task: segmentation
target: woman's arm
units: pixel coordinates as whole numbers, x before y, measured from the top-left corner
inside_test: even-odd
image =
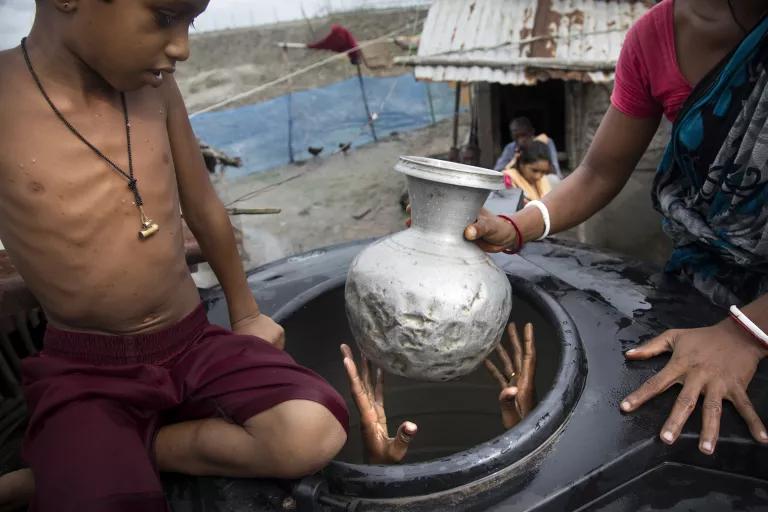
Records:
[[[611,106],[602,120],[583,162],[553,191],[543,199],[549,210],[552,224],[551,233],[562,231],[581,223],[608,204],[623,187],[654,136],[660,121],[660,116],[648,118],[634,118],[626,115]],[[497,252],[516,245],[515,232],[510,224],[487,212],[482,212],[477,222],[466,229],[465,235],[468,240],[479,240],[482,248]],[[536,239],[544,232],[544,221],[538,209],[528,208],[511,215],[520,229],[525,242]]]

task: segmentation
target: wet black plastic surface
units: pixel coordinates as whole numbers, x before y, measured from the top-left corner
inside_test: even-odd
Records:
[[[596,501],[578,510],[578,512],[648,512],[663,511],[686,512],[690,511],[703,512],[720,512],[726,510],[757,510],[768,502],[768,482],[721,471],[710,470],[695,466],[675,463],[664,463],[640,475],[626,484],[612,491]]]
[[[309,502],[321,495],[333,508],[310,507],[309,510],[389,510],[487,510],[491,511],[640,510],[768,510],[768,497],[764,492],[768,478],[768,450],[752,441],[743,422],[730,405],[725,404],[719,442],[714,456],[704,456],[696,450],[701,418],[698,409],[686,425],[682,439],[669,448],[657,438],[677,392],[674,388],[630,416],[619,412],[618,401],[665,365],[666,356],[644,362],[626,363],[623,351],[671,327],[694,327],[712,324],[726,316],[691,289],[667,280],[651,268],[573,244],[550,242],[528,244],[520,256],[499,256],[497,261],[509,275],[538,286],[573,319],[584,348],[588,369],[583,375],[586,382],[573,408],[559,429],[537,440],[536,426],[524,423],[512,431],[512,436],[529,436],[529,445],[508,444],[527,456],[499,467],[477,455],[473,463],[489,463],[495,470],[490,474],[456,489],[456,481],[445,481],[441,492],[426,486],[421,494],[392,477],[390,496],[408,496],[397,499],[375,498],[365,490],[387,493],[386,475],[396,475],[398,467],[367,466],[357,473],[347,473],[340,482],[333,466],[325,476],[335,495],[326,497],[323,485]],[[319,251],[273,264],[251,273],[249,281],[265,313],[285,319],[309,301],[335,289],[346,274],[347,265],[366,243],[361,242]],[[174,510],[268,511],[290,509],[289,483],[261,481],[172,478],[167,484]],[[768,373],[763,362],[748,391],[760,415],[768,420]],[[207,295],[212,320],[226,324],[226,308],[220,292],[214,291]],[[297,331],[303,328],[318,338],[325,333],[308,318],[300,326],[288,324],[288,345],[305,336]],[[330,366],[339,361],[335,347],[322,360]],[[290,348],[301,360],[303,347]]]
[[[457,510],[530,511],[596,510],[628,510],[632,507],[668,506],[658,510],[679,510],[678,504],[706,502],[700,491],[709,488],[709,496],[723,504],[719,510],[768,510],[768,499],[758,492],[749,502],[738,494],[749,485],[760,490],[768,479],[768,450],[752,441],[744,424],[729,404],[725,404],[719,444],[715,456],[704,456],[696,450],[700,413],[694,413],[679,441],[672,448],[660,442],[657,434],[676,396],[673,389],[632,415],[623,415],[618,408],[619,400],[664,366],[666,356],[645,362],[626,363],[622,352],[670,327],[692,327],[712,324],[726,315],[687,287],[668,280],[651,268],[574,244],[551,241],[529,244],[520,256],[498,256],[497,261],[509,275],[537,285],[566,311],[575,323],[584,346],[588,367],[584,389],[562,428],[544,442],[534,443],[528,456],[468,485],[430,494],[391,500],[341,494],[331,496],[337,506],[320,510],[382,510]],[[284,319],[311,300],[337,287],[346,273],[347,266],[366,242],[325,249],[270,265],[251,274],[249,280],[265,312]],[[212,502],[227,503],[227,495],[267,495],[264,482],[220,480],[210,484],[202,495],[211,510],[283,510],[279,495],[288,496],[285,485],[271,484],[272,500],[242,508],[210,508]],[[768,381],[764,362],[750,387],[749,394],[763,419],[768,415]],[[219,293],[210,294],[212,319],[226,322],[226,309]],[[365,485],[371,472],[349,477],[351,485]],[[727,475],[719,487],[711,483],[711,475]],[[666,496],[667,501],[651,501],[650,493]],[[400,485],[392,485],[392,495],[402,494]],[[189,488],[193,483],[175,483],[177,489]],[[679,464],[673,470],[663,469],[665,464]],[[178,500],[190,494],[182,492],[176,494]],[[396,466],[384,471],[398,471]]]
[[[506,431],[501,428],[497,398],[499,389],[483,367],[466,379],[448,383],[426,383],[393,378],[386,407],[392,416],[390,426],[394,429],[401,419],[410,419],[419,423],[420,432],[413,444],[414,453],[402,464],[394,466],[375,466],[345,463],[353,453],[352,462],[360,462],[362,447],[354,424],[349,446],[324,472],[329,488],[336,494],[366,498],[390,499],[437,493],[452,493],[459,487],[472,484],[512,465],[535,449],[548,443],[568,416],[582,389],[586,372],[586,365],[573,321],[561,307],[539,288],[523,280],[510,277],[515,296],[512,320],[534,322],[539,341],[538,388],[541,392],[540,403],[518,428]],[[343,278],[305,294],[303,299],[312,298],[296,309],[284,309],[275,316],[286,325],[288,337],[295,328],[297,346],[306,348],[293,349],[292,354],[301,363],[315,369],[345,394],[348,386],[336,349],[339,335],[349,336],[343,303]],[[355,409],[347,393],[348,403],[356,420]]]

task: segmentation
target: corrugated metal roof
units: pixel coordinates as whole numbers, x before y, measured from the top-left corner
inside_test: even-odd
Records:
[[[493,82],[508,84],[531,84],[550,78],[598,82],[613,80],[613,72],[626,31],[654,2],[645,0],[436,0],[431,7],[424,26],[417,56],[397,59],[399,63],[415,65],[416,78],[438,81]]]

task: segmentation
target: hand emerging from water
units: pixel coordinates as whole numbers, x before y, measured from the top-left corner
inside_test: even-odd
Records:
[[[249,335],[258,337],[268,342],[277,348],[283,350],[285,345],[285,335],[283,327],[266,315],[259,313],[259,314],[242,318],[232,325],[232,331],[237,334]]]
[[[349,379],[353,397],[360,413],[362,432],[365,450],[371,464],[392,464],[400,462],[406,455],[410,441],[417,432],[417,427],[414,423],[407,421],[400,425],[394,438],[389,435],[383,397],[383,372],[376,368],[375,385],[373,383],[370,368],[366,356],[361,356],[362,378],[358,371],[350,347],[345,344],[340,346],[344,364]]]
[[[515,324],[511,322],[507,328],[513,351],[512,359],[500,342],[496,347],[496,351],[502,362],[503,374],[489,358],[485,360],[485,366],[491,374],[499,383],[501,390],[499,397],[503,426],[508,429],[513,427],[533,409],[535,392],[534,379],[535,374],[536,356],[534,341],[533,326],[529,323],[524,326],[524,342],[521,344]]]

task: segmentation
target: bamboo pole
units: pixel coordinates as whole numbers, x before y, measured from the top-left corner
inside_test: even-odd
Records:
[[[361,67],[359,62],[356,64],[358,79],[361,91],[368,122],[374,141],[378,141],[377,135],[375,130],[374,121],[373,117],[371,115],[364,84]]]
[[[283,211],[278,208],[228,208],[226,212],[230,215],[260,215],[275,214],[279,214]]]
[[[453,144],[450,150],[449,157],[449,161],[458,161],[459,157],[458,140],[459,108],[460,110],[461,90],[462,86],[461,82],[456,82],[456,87],[454,111],[453,128]]]

